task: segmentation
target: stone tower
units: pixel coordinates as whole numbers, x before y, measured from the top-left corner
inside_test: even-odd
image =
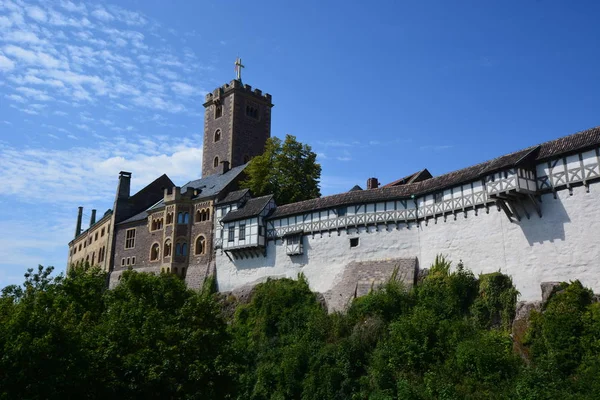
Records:
[[[257,89],[252,90],[251,86],[242,84],[241,80],[236,79],[206,95],[204,106],[205,110],[202,177],[225,172],[229,169],[248,162],[252,157],[262,154],[266,141],[270,136],[272,102],[270,94],[263,94],[261,90]]]

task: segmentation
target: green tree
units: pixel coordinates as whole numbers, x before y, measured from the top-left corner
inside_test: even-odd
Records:
[[[285,141],[275,137],[268,139],[265,148],[265,152],[261,155],[253,158],[246,169],[247,179],[242,182],[242,186],[250,189],[255,196],[273,194],[276,204],[281,205],[316,198],[320,196],[319,182],[321,173],[321,166],[316,161],[316,154],[312,151],[310,146],[297,141],[294,135],[286,135]]]

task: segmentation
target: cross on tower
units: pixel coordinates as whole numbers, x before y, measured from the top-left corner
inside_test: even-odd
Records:
[[[242,66],[242,62],[241,58],[237,57],[235,63],[235,65],[236,79],[240,81],[241,83],[241,76],[242,68],[246,67],[243,64]]]

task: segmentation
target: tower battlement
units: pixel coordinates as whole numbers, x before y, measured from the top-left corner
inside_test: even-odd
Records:
[[[263,94],[261,90],[256,88],[253,91],[252,86],[246,84],[242,84],[240,80],[235,79],[228,83],[222,86],[213,90],[213,92],[206,94],[205,98],[205,102],[204,107],[208,106],[212,104],[214,100],[224,97],[237,90],[242,91],[247,94],[251,95],[253,99],[257,100],[271,104],[272,99],[271,95],[267,93]]]

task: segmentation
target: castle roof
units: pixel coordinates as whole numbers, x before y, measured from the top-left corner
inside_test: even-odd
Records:
[[[239,209],[231,211],[223,218],[222,218],[221,222],[229,222],[248,218],[256,216],[260,214],[265,208],[273,197],[273,195],[268,195],[252,199],[249,199],[243,207]]]
[[[242,173],[247,164],[245,164],[233,168],[223,174],[216,174],[191,181],[181,187],[181,194],[185,193],[189,190],[197,190],[200,192],[195,196],[192,199],[196,200],[215,197]],[[148,213],[165,206],[164,199],[161,199],[154,204],[147,207],[142,211],[122,222],[123,224],[147,219]]]
[[[247,189],[243,189],[235,191],[229,192],[222,200],[218,201],[219,206],[220,205],[230,203],[234,203],[240,201],[245,195],[249,193],[249,189],[245,188]]]
[[[434,192],[453,186],[480,178],[502,169],[540,162],[559,155],[566,155],[591,148],[600,145],[600,127],[596,127],[534,146],[462,169],[414,183],[409,183],[398,186],[391,186],[387,185],[380,188],[360,191],[353,191],[299,202],[276,207],[275,211],[269,218],[277,218],[317,210],[338,207],[346,205],[409,198]]]
[[[397,180],[383,186],[386,187],[397,186],[412,183],[421,181],[432,177],[431,173],[426,169],[421,170]]]

